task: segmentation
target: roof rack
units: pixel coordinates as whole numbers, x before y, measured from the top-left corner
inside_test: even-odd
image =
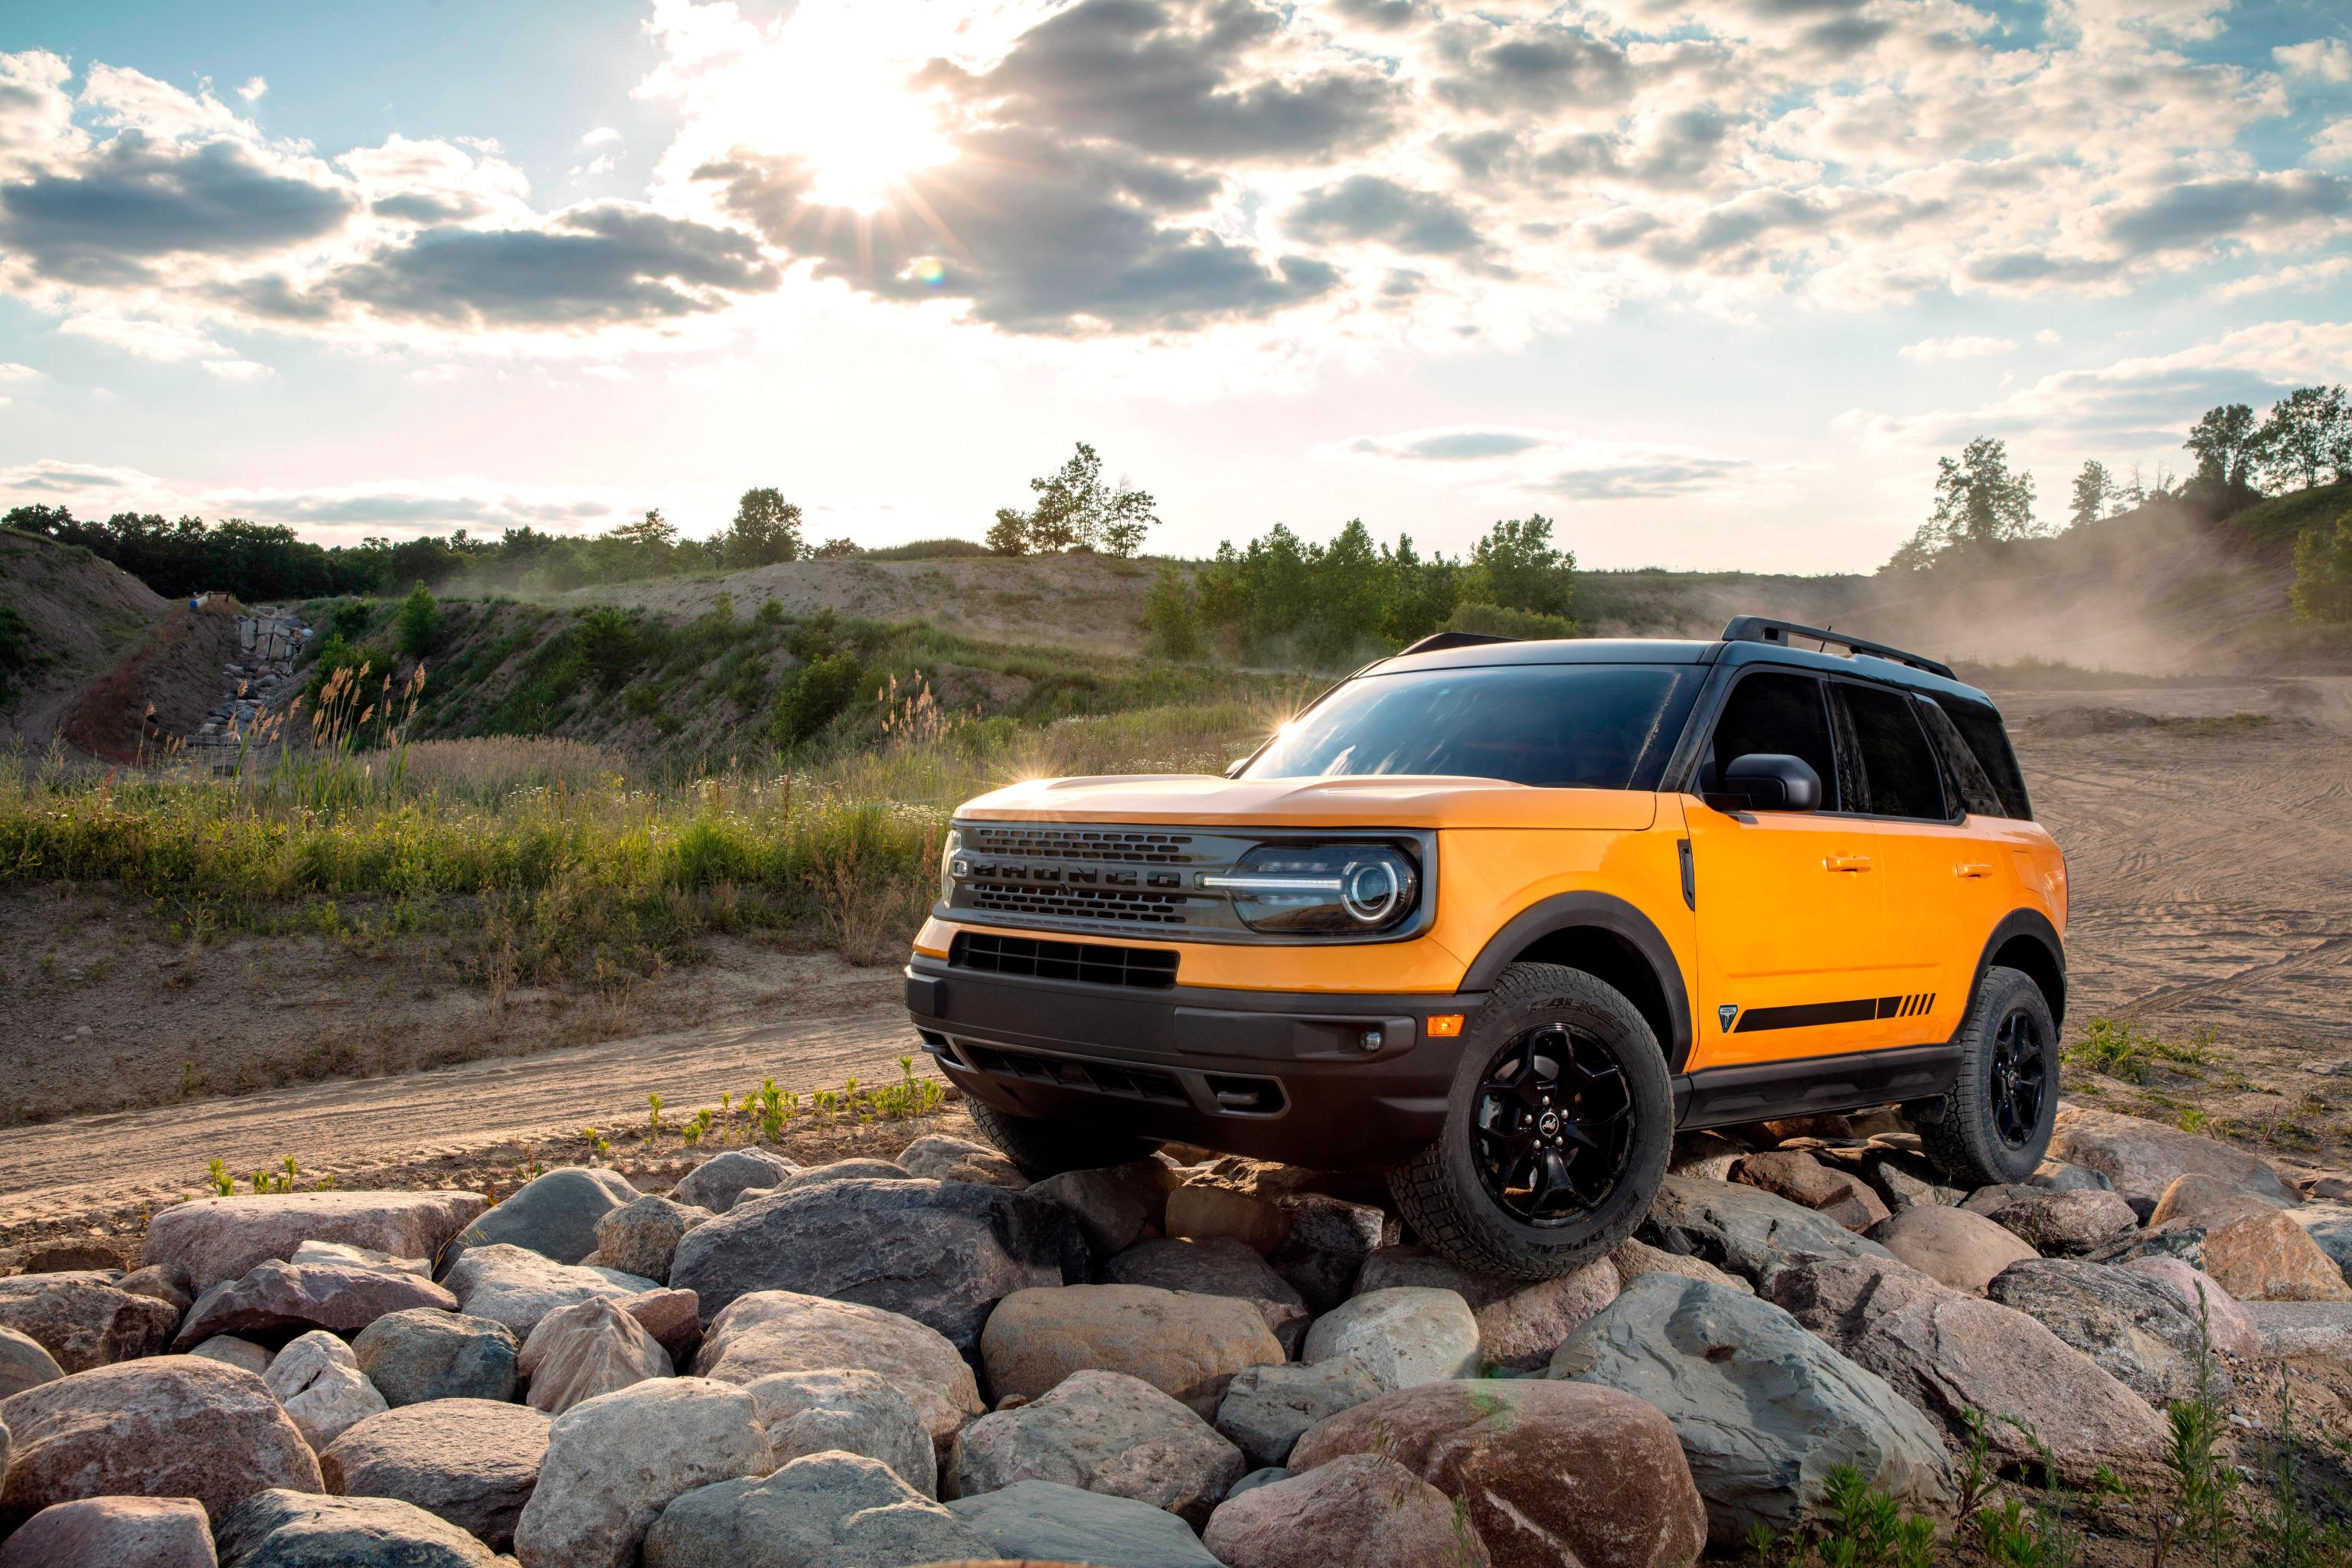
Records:
[[[1401,649],[1395,658],[1436,652],[1464,647],[1510,642],[1523,640],[1497,635],[1450,630],[1429,635]]]
[[[1904,665],[1949,679],[1957,679],[1949,665],[1888,646],[1822,628],[1756,616],[1738,616],[1728,622],[1720,639],[1726,642],[1752,642],[1791,647],[1791,638],[1804,638],[1839,647],[1853,654],[1865,654]]]

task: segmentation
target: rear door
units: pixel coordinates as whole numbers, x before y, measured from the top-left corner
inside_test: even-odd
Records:
[[[1874,825],[1843,811],[1843,787],[1825,684],[1819,675],[1766,666],[1744,670],[1716,721],[1701,758],[1694,797],[1685,801],[1698,931],[1698,1008],[1692,1068],[1839,1053],[1878,1044],[1879,976],[1885,960],[1883,897]],[[1706,804],[1734,758],[1760,752],[1804,758],[1822,777],[1828,798],[1820,813],[1730,811]]]

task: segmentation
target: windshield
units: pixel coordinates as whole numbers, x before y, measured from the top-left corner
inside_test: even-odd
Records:
[[[1366,676],[1346,683],[1286,727],[1241,776],[1255,779],[1390,774],[1436,774],[1486,778],[1535,786],[1654,790],[1696,694],[1703,669],[1694,666],[1557,664],[1417,670]]]

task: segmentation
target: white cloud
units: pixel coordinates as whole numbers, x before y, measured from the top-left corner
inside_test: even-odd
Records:
[[[213,375],[226,380],[237,381],[249,380],[270,375],[275,374],[268,366],[251,361],[240,359],[205,360],[203,367]]]
[[[2036,331],[2033,336],[2033,342],[2042,345],[2055,345],[2063,341],[2063,335],[2055,329],[2046,328]]]
[[[1578,437],[1568,432],[1506,426],[1443,426],[1355,438],[1328,449],[1332,456],[1374,458],[1402,466],[1443,465],[1450,477],[1456,466],[1494,490],[1570,503],[1683,499],[1727,491],[1754,482],[1759,466],[1743,458],[1682,446]]]
[[[2315,288],[2352,273],[2352,256],[2338,255],[2310,263],[2265,269],[2223,285],[2216,291],[2221,299],[2235,299],[2282,289]]]
[[[1918,363],[1932,363],[1992,356],[2011,353],[2018,347],[2014,340],[1981,335],[1956,335],[1948,337],[1925,339],[1905,346],[1897,351],[1901,357]]]
[[[229,359],[229,352],[212,339],[180,323],[150,318],[133,318],[108,311],[95,311],[68,317],[57,327],[59,333],[89,340],[138,357],[168,363],[204,358]]]
[[[2352,47],[2338,39],[2329,38],[2275,47],[2272,53],[2278,65],[2292,76],[2310,77],[2333,84],[2352,83]]]
[[[43,374],[33,367],[15,363],[0,362],[0,382],[37,379]]]
[[[257,75],[250,78],[236,90],[238,97],[248,105],[256,102],[267,92],[268,83],[260,76]]]
[[[598,127],[586,132],[581,137],[579,145],[583,149],[593,148],[610,143],[616,144],[622,141],[622,133],[616,129],[610,127]]]

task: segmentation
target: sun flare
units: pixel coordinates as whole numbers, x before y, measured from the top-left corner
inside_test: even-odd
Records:
[[[956,152],[940,132],[936,101],[909,89],[908,78],[917,62],[900,55],[901,35],[887,26],[887,8],[835,5],[806,8],[793,20],[767,85],[769,108],[761,114],[762,143],[805,157],[813,174],[809,200],[867,214],[882,207],[909,174],[954,158]]]

